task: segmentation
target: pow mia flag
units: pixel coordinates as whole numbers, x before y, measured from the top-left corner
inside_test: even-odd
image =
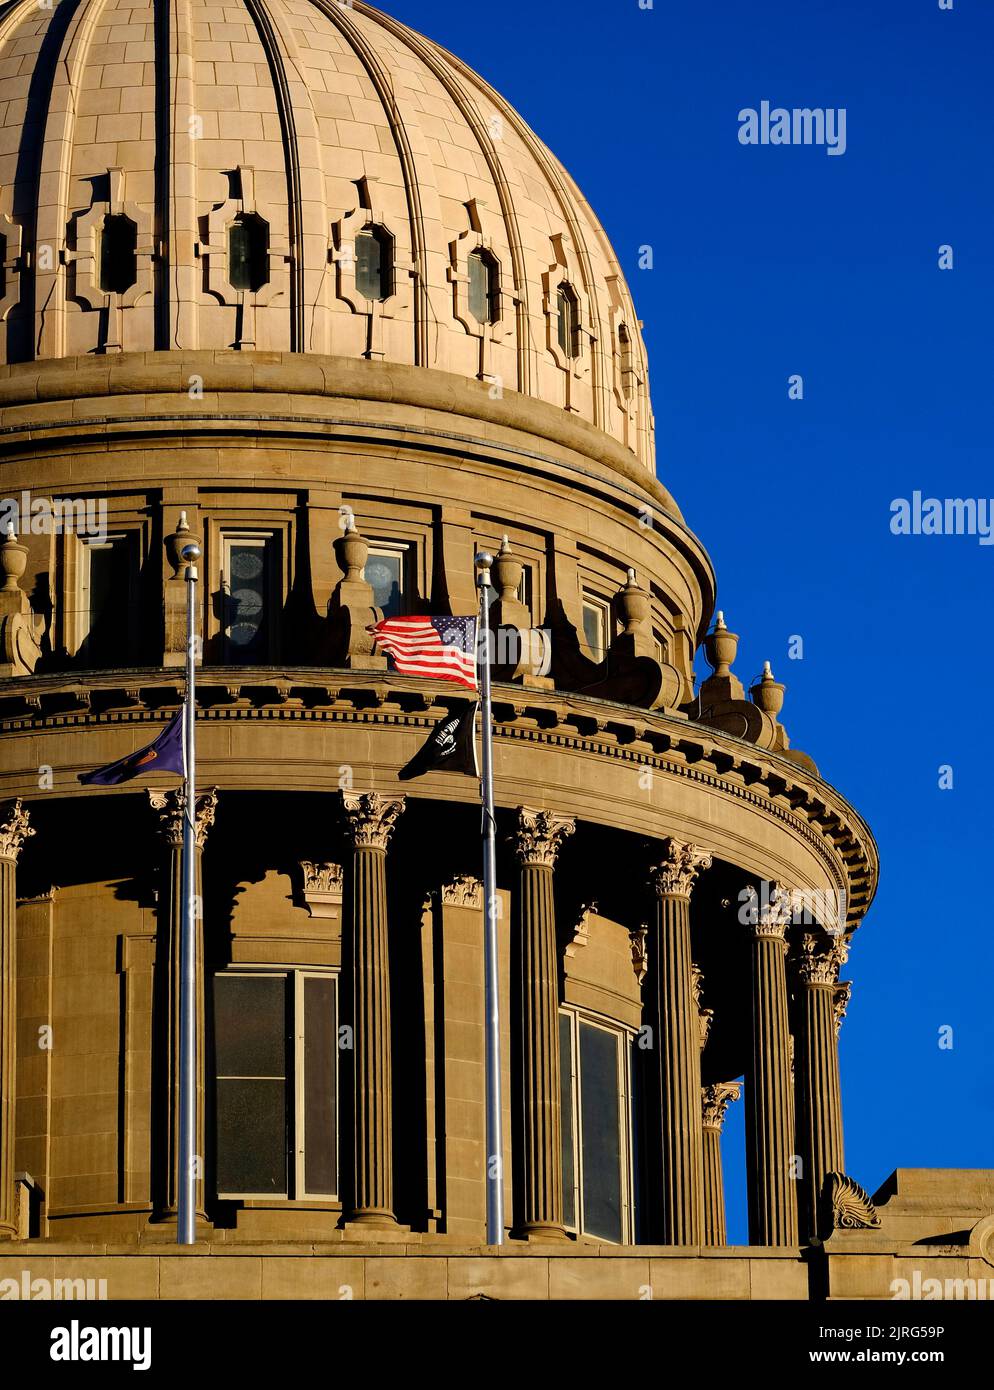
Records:
[[[479,777],[476,750],[475,723],[478,702],[466,702],[464,708],[451,713],[437,724],[427,740],[406,766],[398,774],[399,780],[408,780],[438,770],[463,773]]]

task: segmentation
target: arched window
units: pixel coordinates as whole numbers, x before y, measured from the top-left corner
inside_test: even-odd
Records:
[[[557,293],[557,329],[559,348],[568,359],[575,359],[579,354],[579,301],[576,293],[570,285],[564,283],[559,286]]]
[[[105,217],[98,233],[99,241],[99,285],[101,292],[122,294],[132,287],[137,279],[137,225],[124,214],[110,214]]]
[[[0,231],[0,301],[6,297],[7,289],[7,270],[6,266],[7,258],[7,237]]]
[[[358,292],[366,299],[379,302],[388,299],[394,292],[393,282],[394,268],[393,237],[383,226],[373,225],[358,232],[355,241],[355,273]]]
[[[468,293],[470,313],[481,323],[492,324],[499,319],[499,297],[500,291],[499,266],[494,256],[485,249],[480,248],[472,252],[468,259]]]
[[[253,213],[245,213],[238,216],[228,227],[228,280],[234,289],[257,293],[269,280],[269,226],[265,220]]]

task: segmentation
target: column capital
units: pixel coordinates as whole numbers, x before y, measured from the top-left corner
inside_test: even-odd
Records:
[[[29,824],[29,813],[19,798],[6,804],[0,811],[0,859],[7,859],[16,863],[25,839],[37,833]]]
[[[475,875],[459,874],[442,884],[440,889],[441,901],[444,906],[466,907],[476,910],[483,909],[483,884]]]
[[[784,942],[786,930],[792,919],[794,910],[794,892],[780,881],[763,882],[760,891],[752,890],[745,913],[754,940],[771,939]]]
[[[839,935],[819,931],[803,933],[798,941],[796,954],[794,958],[797,972],[805,984],[831,986],[837,983],[840,970],[848,958],[848,942]]]
[[[695,881],[700,870],[709,868],[712,863],[712,854],[694,844],[681,842],[669,837],[663,843],[663,857],[650,871],[654,888],[660,897],[671,896],[690,897]]]
[[[514,837],[515,851],[523,866],[554,867],[563,841],[575,832],[575,819],[547,810],[536,810],[522,805],[518,810],[518,826]]]
[[[740,1083],[733,1082],[708,1085],[701,1088],[702,1110],[703,1127],[721,1132],[727,1108],[730,1103],[739,1099],[742,1087]]]
[[[342,790],[342,802],[347,824],[347,829],[355,849],[369,848],[385,851],[397,821],[405,808],[406,802],[404,796],[388,796],[376,792],[356,793]]]
[[[171,846],[182,846],[186,799],[183,787],[169,790],[148,790],[149,803],[159,817],[159,832],[165,843]],[[198,848],[204,848],[207,833],[214,823],[218,802],[218,789],[214,787],[196,793],[195,816],[195,841]]]

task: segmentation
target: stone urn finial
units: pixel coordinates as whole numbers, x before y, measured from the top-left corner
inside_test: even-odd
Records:
[[[181,510],[175,531],[165,539],[165,546],[168,560],[173,570],[173,578],[178,577],[185,564],[182,553],[185,546],[192,542],[201,544],[200,539],[192,534],[186,510]]]
[[[3,576],[2,592],[15,593],[19,592],[19,581],[26,569],[28,552],[27,547],[19,543],[13,523],[9,521],[6,528],[6,535],[0,546],[0,570]]]
[[[369,545],[358,529],[354,514],[350,510],[345,517],[345,531],[334,543],[341,567],[345,572],[344,583],[362,583],[369,550]]]
[[[753,703],[772,718],[776,719],[783,707],[784,699],[785,685],[776,681],[773,675],[770,661],[765,661],[761,678],[750,688],[749,693]]]
[[[617,598],[618,613],[624,625],[623,631],[625,635],[639,632],[649,615],[650,607],[648,596],[638,584],[635,569],[629,568],[627,572],[627,582],[619,591]]]
[[[512,552],[508,536],[505,534],[493,563],[492,570],[492,578],[498,593],[498,600],[503,603],[514,601],[517,596],[523,569],[523,564]]]
[[[726,678],[731,675],[731,666],[735,659],[739,639],[738,635],[729,631],[725,623],[723,611],[719,610],[716,614],[714,627],[704,640],[705,657],[711,667],[715,677]]]

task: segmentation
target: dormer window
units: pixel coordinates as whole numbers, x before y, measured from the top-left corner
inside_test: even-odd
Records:
[[[228,227],[228,281],[234,289],[256,293],[269,282],[269,224],[253,212],[239,215]]]
[[[132,219],[122,214],[108,214],[98,232],[99,250],[99,289],[106,294],[123,294],[137,282],[137,226]]]
[[[570,285],[564,283],[559,286],[557,293],[557,327],[558,343],[561,351],[569,359],[574,359],[579,356],[579,301],[576,293]]]
[[[389,298],[394,292],[394,267],[393,236],[383,227],[375,224],[360,231],[355,238],[355,274],[357,291],[368,300],[380,302]]]
[[[487,250],[481,248],[468,255],[468,295],[470,312],[479,323],[490,324],[497,323],[499,316],[499,298],[500,290],[499,267],[495,257]]]
[[[621,390],[625,400],[631,400],[634,393],[633,357],[631,336],[625,324],[621,324],[618,331]]]

